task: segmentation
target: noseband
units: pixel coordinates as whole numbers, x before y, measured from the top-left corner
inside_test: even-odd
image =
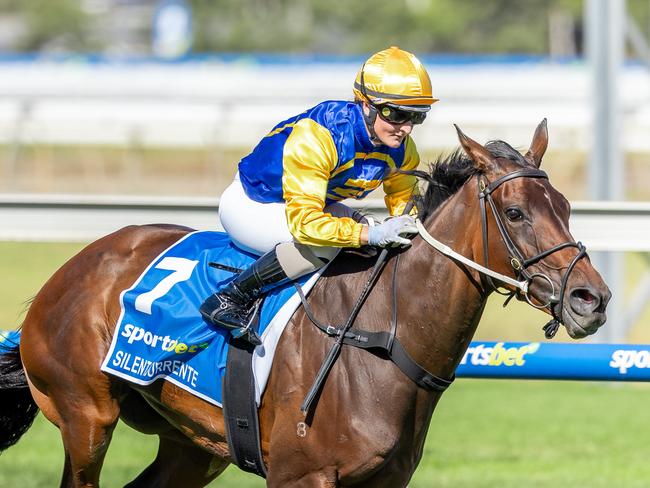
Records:
[[[535,308],[548,309],[554,318],[544,327],[546,338],[552,338],[562,322],[561,317],[564,297],[569,277],[579,260],[587,255],[585,246],[580,242],[575,243],[570,241],[559,244],[532,257],[526,259],[521,251],[510,236],[492,197],[492,193],[503,184],[511,180],[522,177],[548,179],[548,175],[542,170],[529,168],[525,168],[505,175],[494,181],[490,182],[482,175],[477,175],[481,213],[484,259],[485,267],[489,268],[488,256],[487,205],[491,208],[497,227],[510,256],[510,263],[517,279],[525,281],[527,285],[522,293],[519,289],[504,294],[509,295],[508,302],[513,296],[522,294],[528,303]],[[562,279],[558,295],[555,294],[555,287],[551,279],[545,274],[540,272],[530,273],[528,268],[554,253],[569,247],[576,247],[578,252],[569,265]],[[551,295],[546,303],[539,305],[533,302],[529,294],[529,287],[535,278],[545,279],[551,285]],[[490,276],[485,276],[486,281],[492,289],[500,293]]]

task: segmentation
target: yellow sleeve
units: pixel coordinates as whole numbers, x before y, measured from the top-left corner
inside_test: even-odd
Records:
[[[338,159],[336,148],[328,130],[311,119],[302,119],[295,125],[284,146],[283,161],[283,175],[282,180],[283,194],[286,204],[286,214],[289,230],[297,241],[306,244],[320,246],[347,247],[359,247],[363,225],[350,218],[338,218],[324,212],[327,188],[331,173],[335,167]]]
[[[418,194],[417,178],[415,176],[402,174],[395,171],[384,180],[383,185],[385,196],[385,204],[391,216],[400,215],[413,194]],[[420,161],[416,146],[409,135],[406,141],[404,160],[401,169],[408,170],[417,169]]]

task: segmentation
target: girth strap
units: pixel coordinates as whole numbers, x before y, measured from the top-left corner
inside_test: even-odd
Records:
[[[229,450],[234,463],[242,470],[253,473],[265,478],[267,473],[261,448],[259,420],[255,399],[255,383],[252,365],[254,346],[244,340],[230,337],[227,358],[227,364],[223,386],[223,413]]]

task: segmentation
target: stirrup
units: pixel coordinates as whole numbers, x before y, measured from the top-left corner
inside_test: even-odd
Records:
[[[205,321],[216,327],[222,327],[229,331],[234,338],[244,340],[255,346],[262,345],[261,338],[253,328],[253,322],[258,312],[261,301],[257,300],[252,308],[245,315],[241,315],[243,321],[231,322],[222,322],[215,319],[215,314],[228,308],[230,300],[226,297],[219,296],[218,294],[213,294],[201,305],[200,312]]]
[[[248,322],[244,327],[230,329],[230,332],[233,338],[238,339],[242,339],[248,342],[254,346],[262,345],[262,340],[258,333],[253,329],[253,323],[258,313],[262,300],[257,300],[250,314]]]
[[[262,340],[258,333],[249,327],[243,327],[238,329],[232,329],[230,332],[233,338],[237,339],[241,339],[249,343],[254,346],[258,346],[262,345]]]
[[[246,314],[248,308],[237,302],[227,295],[216,293],[207,298],[200,307],[199,310],[205,321],[217,327],[224,327],[228,329],[238,328],[242,327],[242,324],[247,323],[250,317],[250,309]],[[231,318],[238,317],[236,319],[224,321],[220,318],[221,314],[230,311]]]

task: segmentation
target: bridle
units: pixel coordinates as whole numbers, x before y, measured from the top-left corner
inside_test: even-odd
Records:
[[[492,197],[492,193],[503,184],[517,178],[537,178],[548,179],[548,175],[542,170],[531,168],[524,168],[505,175],[491,182],[482,174],[477,174],[481,219],[484,262],[484,267],[460,255],[435,239],[428,233],[419,220],[417,224],[420,234],[426,242],[447,255],[477,270],[483,274],[490,290],[508,296],[506,303],[514,296],[523,297],[531,306],[541,309],[548,309],[553,319],[543,327],[547,338],[552,338],[562,323],[561,317],[564,297],[569,277],[579,260],[587,256],[586,247],[580,242],[567,241],[541,252],[530,258],[526,258],[511,237]],[[510,259],[510,264],[515,274],[516,280],[489,269],[488,252],[487,206],[491,209],[501,237],[507,249]],[[539,272],[530,272],[528,268],[556,252],[569,247],[575,247],[578,251],[577,255],[573,258],[562,278],[559,293],[555,295],[555,287],[552,281],[546,274]],[[551,286],[551,294],[546,303],[540,304],[535,303],[529,295],[529,287],[535,278],[546,280]],[[493,278],[512,286],[515,290],[504,292],[499,291],[499,287],[495,284]]]

